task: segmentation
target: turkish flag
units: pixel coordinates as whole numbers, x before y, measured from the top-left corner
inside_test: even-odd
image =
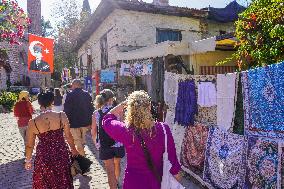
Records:
[[[28,65],[29,71],[45,73],[53,73],[54,69],[53,59],[54,55],[53,49],[54,43],[54,39],[41,37],[31,34],[29,34],[29,41],[28,60]]]

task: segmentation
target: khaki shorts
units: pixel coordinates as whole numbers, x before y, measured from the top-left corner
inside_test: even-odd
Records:
[[[89,125],[88,127],[74,128],[70,128],[70,131],[73,137],[75,145],[80,149],[84,148],[84,146],[86,142],[86,134],[90,129]]]

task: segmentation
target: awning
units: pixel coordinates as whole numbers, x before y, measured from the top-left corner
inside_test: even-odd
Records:
[[[117,58],[119,60],[126,60],[143,59],[159,57],[167,56],[167,55],[171,54],[176,56],[181,55],[185,55],[189,54],[189,50],[188,43],[178,42],[168,41],[160,43],[156,44],[155,44],[151,46],[145,47],[131,51],[126,52],[122,52],[118,53]]]
[[[168,41],[161,43],[155,44],[151,46],[145,47],[138,49],[126,52],[119,52],[117,56],[117,60],[125,60],[146,59],[150,58],[163,57],[169,55],[179,56],[180,55],[189,55],[200,54],[216,50],[216,47],[222,46],[231,47],[233,49],[237,41],[233,38],[226,39],[216,40],[216,37],[212,37],[206,39],[200,40],[193,42],[185,43],[187,42],[180,42]]]

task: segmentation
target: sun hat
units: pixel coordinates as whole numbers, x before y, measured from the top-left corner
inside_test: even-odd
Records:
[[[20,101],[24,98],[26,101],[29,100],[29,92],[27,91],[21,91],[19,94],[19,101]]]

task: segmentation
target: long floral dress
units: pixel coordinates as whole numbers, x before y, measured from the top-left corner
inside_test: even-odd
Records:
[[[71,173],[71,154],[67,144],[66,143],[63,134],[63,129],[56,129],[58,130],[53,130],[46,132],[38,134],[39,142],[36,149],[36,153],[34,169],[33,176],[33,189],[73,189],[73,179]]]

